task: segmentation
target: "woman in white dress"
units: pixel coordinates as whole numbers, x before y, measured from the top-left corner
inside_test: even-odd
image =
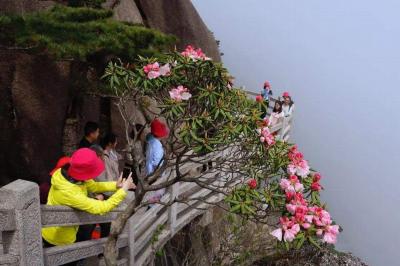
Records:
[[[285,117],[288,117],[292,115],[294,108],[294,103],[291,98],[290,94],[288,92],[284,92],[283,95],[283,101],[282,110],[284,114]]]
[[[278,100],[276,100],[275,103],[273,110],[269,118],[269,126],[272,127],[276,125],[282,121],[284,116],[284,113],[282,109],[282,102]]]

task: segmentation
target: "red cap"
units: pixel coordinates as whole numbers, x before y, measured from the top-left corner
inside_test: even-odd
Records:
[[[164,123],[157,119],[154,119],[151,124],[151,132],[154,136],[158,138],[162,138],[168,136],[169,132],[169,130],[165,123]]]
[[[50,172],[50,176],[52,176],[56,170],[57,170],[65,166],[65,165],[70,163],[70,157],[65,156],[61,158],[60,158],[57,163],[55,168]]]
[[[289,92],[284,92],[282,96],[285,97],[290,97],[290,96]]]
[[[98,157],[94,151],[88,148],[81,148],[74,152],[71,158],[70,162],[70,166],[68,170],[68,175],[75,179],[75,180],[82,181],[93,179],[100,175],[105,169],[103,161]]]

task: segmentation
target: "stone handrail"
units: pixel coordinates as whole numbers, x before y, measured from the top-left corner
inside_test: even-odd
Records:
[[[70,262],[94,256],[103,253],[105,239],[93,240],[80,242],[69,245],[46,248],[42,248],[41,228],[51,226],[65,226],[111,222],[125,208],[122,206],[115,209],[108,214],[103,216],[90,214],[62,206],[48,206],[39,204],[39,187],[34,183],[22,180],[16,180],[0,189],[0,265],[60,265]],[[137,213],[130,218],[123,232],[119,237],[117,245],[120,251],[119,265],[144,265],[150,262],[156,250],[160,248],[180,230],[198,216],[204,214],[209,217],[208,209],[215,203],[219,202],[223,199],[223,195],[211,190],[201,187],[194,183],[176,183],[170,187],[161,200],[161,204],[157,204],[149,210],[140,209]],[[288,117],[271,129],[279,139],[288,140],[292,117]],[[184,166],[186,171],[199,168],[207,161],[215,162],[224,154],[224,150],[197,163],[191,163]],[[218,171],[213,171],[204,175],[215,184],[221,182]],[[171,205],[167,203],[176,198],[185,198],[187,203],[175,203]],[[235,175],[234,179],[241,179]],[[191,200],[199,198],[203,200]],[[157,234],[157,241],[154,239]]]

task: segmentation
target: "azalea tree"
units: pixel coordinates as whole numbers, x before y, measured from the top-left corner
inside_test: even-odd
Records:
[[[136,62],[127,63],[119,61],[110,62],[103,77],[107,85],[107,92],[117,99],[117,104],[126,126],[127,141],[130,146],[137,140],[128,138],[130,128],[136,132],[135,123],[127,113],[127,105],[135,103],[146,115],[152,112],[147,99],[151,98],[157,102],[160,111],[152,116],[165,117],[170,129],[170,134],[163,144],[166,153],[163,161],[154,173],[147,175],[134,162],[136,175],[140,177],[134,199],[112,224],[110,235],[106,245],[105,256],[107,265],[116,265],[117,254],[116,241],[128,219],[140,208],[149,204],[145,199],[146,193],[168,187],[178,182],[193,182],[212,191],[225,195],[225,204],[220,206],[228,206],[227,211],[243,216],[247,219],[262,223],[271,223],[270,216],[277,213],[281,216],[278,228],[272,232],[284,248],[301,247],[306,241],[318,246],[321,242],[334,243],[338,232],[338,226],[333,224],[329,214],[319,199],[319,192],[322,188],[319,183],[320,175],[310,170],[308,164],[296,147],[291,144],[275,139],[268,126],[268,121],[261,119],[260,103],[249,99],[244,91],[232,87],[232,78],[222,64],[214,62],[200,50],[188,45],[185,51],[166,54],[158,58],[139,58]],[[186,163],[197,163],[201,165],[222,152],[216,165],[201,172],[188,172],[183,170]],[[219,175],[209,175],[217,171]],[[181,202],[186,199],[174,199]]]

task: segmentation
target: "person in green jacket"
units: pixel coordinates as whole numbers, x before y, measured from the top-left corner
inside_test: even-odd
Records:
[[[68,167],[61,168],[54,172],[51,179],[51,187],[48,197],[47,205],[56,205],[67,206],[93,214],[103,215],[109,212],[120,204],[125,198],[129,189],[135,189],[135,186],[130,175],[126,180],[121,178],[116,182],[95,182],[94,179],[104,171],[104,163],[96,154],[93,150],[87,148],[77,149],[72,156]],[[56,245],[54,246],[73,244],[76,240],[76,236],[79,226],[65,226],[61,227],[48,227],[42,229],[42,236],[45,243],[49,246]],[[96,193],[111,192],[116,192],[106,200],[102,201],[88,197],[88,192]]]

